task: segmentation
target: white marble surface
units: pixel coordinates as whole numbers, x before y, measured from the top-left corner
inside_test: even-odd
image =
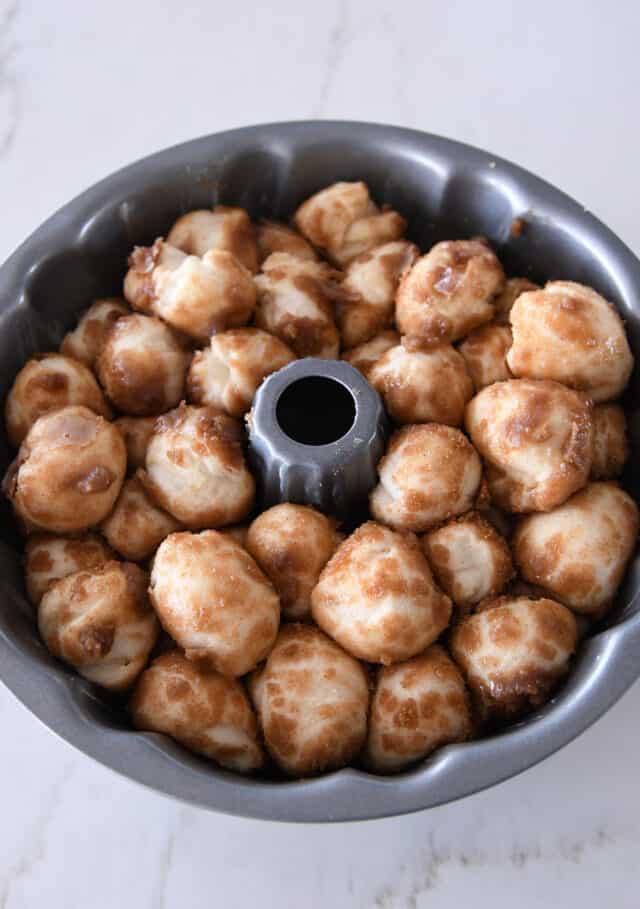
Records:
[[[638,118],[640,8],[636,2],[456,2],[360,0],[326,0],[322,3],[193,0],[172,4],[149,0],[57,0],[0,0],[0,259],[61,203],[115,168],[159,148],[204,133],[253,122],[314,117],[368,119],[422,128],[478,144],[519,162],[568,190],[640,252],[638,209]],[[462,904],[538,906],[637,907],[640,794],[638,779],[640,684],[593,728],[546,763],[503,785],[456,804],[406,818],[356,825],[294,827],[226,818],[179,805],[117,777],[57,740],[0,688],[0,806],[0,907],[198,907],[300,906],[454,907]]]

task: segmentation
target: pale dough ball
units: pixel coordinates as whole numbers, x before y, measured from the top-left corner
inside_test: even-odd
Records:
[[[234,523],[242,520],[252,507],[255,489],[254,480],[246,465],[242,449],[242,428],[237,421],[211,408],[183,405],[159,418],[147,447],[146,470],[142,477],[145,486],[157,503],[187,527],[197,529]]]
[[[392,437],[385,455],[378,465],[379,482],[369,497],[371,514],[376,520],[395,528],[422,532],[449,518],[470,510],[480,487],[482,472],[480,459],[474,448],[459,430],[438,423],[402,427]]]
[[[126,450],[121,435],[113,425],[83,406],[70,406],[44,415],[36,421],[23,443],[16,458],[7,471],[3,483],[3,490],[12,503],[18,518],[38,528],[61,534],[79,532],[97,524],[110,512],[120,491],[126,470]]]
[[[311,507],[287,503],[282,503],[263,512],[250,524],[245,547],[272,582],[279,595],[283,616],[289,619],[302,619],[309,617],[311,592],[317,583],[320,573],[335,550],[340,540],[332,521]]]
[[[285,253],[274,253],[263,263],[261,274],[256,277],[255,282],[258,292],[257,326],[272,334],[291,347],[298,357],[311,356],[326,358],[337,358],[339,350],[339,335],[335,323],[332,306],[333,301],[343,294],[339,282],[342,276],[324,262],[313,262]]]
[[[157,318],[139,314],[133,314],[119,319],[108,334],[97,361],[97,373],[109,399],[120,410],[131,415],[144,416],[160,414],[177,405],[183,396],[186,370],[191,356],[170,328]]]
[[[375,689],[372,697],[365,760],[372,771],[384,773],[399,771],[408,765],[427,756],[440,747],[469,739],[473,731],[470,700],[464,681],[458,669],[442,647],[434,644],[423,653],[405,662],[379,669]]]
[[[240,676],[250,671],[267,656],[275,640],[278,629],[280,613],[278,597],[271,584],[248,553],[230,537],[213,531],[198,533],[176,533],[165,539],[156,552],[151,575],[150,596],[162,625],[185,652],[187,659],[202,662],[226,676]]]
[[[75,537],[62,537],[49,534],[39,534],[30,538],[26,543],[25,556],[25,578],[28,597],[35,606],[39,603],[43,595],[54,582],[80,570],[91,571],[99,569],[116,556],[98,535],[88,534]]]
[[[406,221],[395,211],[388,209],[381,211],[371,199],[367,185],[363,182],[337,182],[311,196],[297,210],[294,216],[296,226],[314,246],[322,250],[336,264],[343,265],[363,253],[379,245],[402,237],[406,228]]]
[[[495,297],[493,301],[495,309],[495,318],[498,323],[508,325],[510,311],[517,298],[523,293],[540,289],[538,285],[525,278],[520,278],[516,277],[507,280],[502,291]]]
[[[400,337],[398,333],[392,330],[387,330],[377,335],[369,341],[363,343],[344,352],[341,358],[357,368],[367,379],[371,368],[387,350],[400,344]]]
[[[150,247],[137,247],[129,259],[130,267],[124,281],[124,295],[134,309],[153,314],[164,320],[174,328],[199,341],[207,341],[211,335],[229,328],[241,326],[247,323],[255,310],[256,294],[251,273],[229,251],[217,249],[208,251],[201,257],[188,255],[160,239]]]
[[[362,525],[341,544],[322,572],[317,585],[311,594],[312,614],[318,625],[351,654],[367,661],[389,664],[410,658],[432,643],[448,625],[451,613],[451,601],[436,588],[427,562],[415,537],[411,534],[398,533],[371,521]]]
[[[110,545],[125,559],[137,562],[148,558],[168,535],[180,529],[179,523],[151,499],[139,477],[135,475],[125,480],[119,496],[111,513],[101,525],[101,530]]]
[[[550,513],[527,516],[519,524],[514,539],[515,557],[524,579],[539,586],[579,613],[600,614],[610,606],[623,577],[626,565],[635,549],[638,535],[638,508],[628,494],[612,483],[591,483]]]
[[[462,338],[478,326],[493,319],[495,311],[493,299],[502,288],[505,278],[499,261],[484,239],[439,242],[413,266],[400,283],[396,299],[396,323],[399,330],[414,347],[428,347]]]
[[[166,242],[188,254],[201,257],[213,249],[225,250],[233,255],[245,268],[254,273],[258,271],[258,253],[254,229],[248,213],[242,208],[219,205],[210,210],[194,210],[180,217],[173,225],[167,237]]]
[[[156,417],[132,417],[126,416],[115,419],[114,424],[123,437],[127,452],[127,461],[128,469],[132,472],[145,466],[147,446],[155,427]]]
[[[629,455],[626,431],[626,421],[624,412],[621,406],[614,404],[603,404],[594,406],[593,413],[594,434],[593,445],[593,459],[591,471],[591,479],[611,479],[620,475]]]
[[[112,416],[109,406],[91,370],[81,362],[56,353],[38,355],[27,362],[16,377],[5,401],[5,423],[8,437],[12,445],[19,446],[35,422],[40,416],[70,405],[81,405],[108,419]]]
[[[381,394],[390,417],[397,423],[419,423],[431,421],[458,427],[462,422],[465,406],[473,395],[473,384],[462,356],[449,344],[425,350],[408,350],[402,345],[392,348],[382,355],[369,371],[368,378],[373,387]]]
[[[492,322],[479,327],[469,334],[458,348],[465,361],[469,373],[477,391],[496,382],[508,380],[512,376],[507,364],[506,357],[512,342],[511,330],[507,325],[503,325]]]
[[[39,606],[38,621],[41,637],[53,655],[75,667],[81,675],[100,686],[116,691],[127,689],[144,668],[158,635],[158,622],[147,596],[147,575],[135,564],[110,561],[100,569],[89,571],[81,570],[54,583],[44,595]]]
[[[282,252],[311,261],[316,261],[318,257],[312,247],[300,233],[284,224],[275,221],[265,220],[257,226],[257,234],[258,252],[261,263],[273,253]]]
[[[547,511],[559,504],[586,483],[591,469],[593,436],[592,408],[582,395],[555,382],[528,380],[512,380],[493,384],[483,390],[468,404],[465,419],[466,427],[474,444],[485,460],[486,476],[491,496],[499,507],[512,512]]]
[[[628,344],[623,323],[614,307],[591,288],[573,282],[558,281],[548,283],[544,289],[521,294],[509,312],[514,342],[506,358],[513,375],[527,378],[555,380],[585,393],[597,403],[618,397],[628,382],[633,366],[633,356]]]
[[[93,368],[108,333],[115,322],[120,318],[130,313],[128,306],[119,298],[103,298],[95,301],[81,316],[75,329],[65,335],[60,347],[60,351],[63,355],[71,357],[82,362],[89,367]]]
[[[245,328],[226,331],[211,338],[210,347],[195,353],[188,372],[187,386],[190,399],[197,403],[221,408],[233,416],[240,417],[250,410],[257,389],[266,377],[296,359],[294,352],[278,338],[257,328]]]
[[[245,773],[261,768],[264,759],[262,749],[258,741],[256,719],[242,685],[234,679],[227,678],[214,671],[188,661],[178,650],[173,649],[156,658],[140,677],[132,696],[129,707],[134,726],[140,730],[168,735],[189,750],[206,757],[235,772]]]
[[[479,612],[464,619],[453,628],[450,641],[452,655],[461,668],[472,693],[479,718],[488,723],[513,720],[546,702],[568,672],[570,659],[577,645],[577,627],[575,618],[567,608],[552,600],[504,596],[490,602]]]
[[[267,749],[279,767],[291,776],[301,777],[345,767],[357,755],[365,741],[369,700],[368,678],[362,666],[314,626],[290,624],[282,628],[265,666],[252,677],[250,686]]]

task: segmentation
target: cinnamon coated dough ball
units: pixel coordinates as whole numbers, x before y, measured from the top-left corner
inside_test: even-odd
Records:
[[[314,246],[322,250],[330,260],[342,266],[361,254],[381,244],[401,238],[406,230],[406,220],[395,211],[388,209],[381,211],[371,199],[367,185],[363,182],[338,182],[318,192],[305,201],[297,210],[294,216],[296,226]]]
[[[493,384],[483,390],[468,404],[465,419],[466,427],[474,444],[485,460],[486,477],[492,499],[499,507],[512,512],[547,511],[560,504],[587,482],[592,462],[593,428],[590,403],[580,394],[556,382],[528,380],[512,380]]]
[[[39,418],[29,432],[3,481],[3,490],[12,503],[18,518],[38,528],[60,534],[80,532],[101,522],[111,510],[120,491],[126,470],[126,450],[121,435],[113,425],[83,406],[71,406],[54,411]]]
[[[124,281],[124,295],[134,309],[153,314],[197,341],[207,341],[211,335],[228,328],[242,326],[248,322],[255,309],[256,295],[251,273],[229,251],[218,249],[209,250],[201,257],[186,254],[159,238],[151,247],[137,247],[129,259],[129,270]]]
[[[410,658],[432,643],[448,625],[451,613],[451,601],[436,588],[427,562],[414,535],[395,532],[379,524],[370,521],[362,525],[341,544],[324,569],[311,595],[312,615],[317,624],[352,655],[368,661],[389,664]]]
[[[97,362],[97,370],[100,381],[109,399],[120,410],[131,415],[144,416],[160,414],[177,405],[183,396],[185,376],[191,355],[171,329],[157,318],[139,314],[133,314],[121,318],[114,324],[105,341]]]
[[[93,368],[108,333],[115,322],[120,318],[130,313],[129,308],[122,299],[113,297],[96,300],[81,316],[75,329],[65,335],[60,347],[60,351],[63,355],[74,358],[82,362],[88,367]]]
[[[614,483],[590,483],[553,511],[524,518],[518,526],[514,539],[514,554],[522,575],[528,581],[541,587],[551,595],[580,613],[600,615],[610,606],[621,581],[627,564],[636,547],[639,524],[637,504]]]
[[[258,271],[258,253],[255,232],[249,216],[243,208],[219,205],[210,210],[194,210],[182,216],[175,222],[167,236],[166,242],[188,254],[201,257],[211,250],[224,250],[232,254],[245,268],[254,273]]]
[[[532,709],[545,703],[569,670],[569,662],[577,643],[577,623],[571,612],[564,606],[552,600],[505,596],[489,602],[477,613],[466,618],[453,628],[450,641],[452,655],[461,668],[472,693],[480,721],[490,724],[515,720]]]
[[[120,692],[129,687],[145,666],[158,634],[159,626],[147,595],[148,576],[137,565],[112,561],[97,570],[76,572],[54,583],[43,596],[39,606],[38,621],[41,638],[53,655],[75,667],[82,676],[105,688]]]
[[[245,545],[248,551],[272,582],[279,595],[283,616],[289,619],[302,619],[310,616],[310,596],[322,570],[334,552],[340,540],[333,521],[311,507],[287,503],[282,503],[263,512],[250,525]]]
[[[499,595],[515,573],[509,547],[505,539],[485,520],[476,512],[471,512],[449,522],[425,535],[422,540],[424,550],[438,583],[457,605],[465,609],[474,605],[487,597]]]
[[[413,266],[400,283],[396,299],[396,325],[412,346],[427,347],[462,338],[475,328],[493,318],[495,311],[493,300],[504,284],[504,274],[499,261],[484,239],[439,242]]]
[[[167,536],[179,530],[181,525],[172,516],[162,509],[151,499],[137,474],[125,480],[119,496],[111,513],[101,525],[101,530],[110,545],[125,559],[136,562],[148,559]]]
[[[396,423],[419,423],[431,421],[458,427],[462,422],[465,406],[473,395],[473,384],[462,356],[449,344],[426,350],[408,350],[402,345],[392,348],[382,355],[369,371],[368,378],[370,382],[382,396],[389,415]]]
[[[282,252],[311,261],[316,261],[318,257],[313,248],[300,233],[286,225],[275,221],[263,220],[257,227],[257,236],[258,252],[261,263],[273,253]]]
[[[491,322],[476,329],[468,335],[458,348],[465,361],[467,369],[477,391],[496,382],[508,380],[512,376],[505,358],[512,344],[511,330],[508,326]]]
[[[262,264],[262,272],[255,279],[259,299],[256,317],[257,326],[273,334],[293,349],[298,357],[311,356],[337,359],[340,341],[333,314],[332,304],[343,292],[339,283],[342,276],[324,262],[313,262],[285,253],[274,253]]]
[[[56,353],[38,355],[29,360],[17,375],[5,402],[5,423],[8,436],[12,445],[19,446],[35,422],[40,416],[70,405],[81,405],[108,419],[112,416],[109,406],[92,372],[81,362]]]
[[[547,284],[544,289],[521,294],[512,307],[510,315],[513,337],[513,344],[507,356],[508,365],[514,375],[529,378],[555,380],[585,393],[595,402],[603,402],[619,396],[628,382],[633,366],[633,356],[628,344],[623,323],[613,306],[591,288],[573,282],[555,281]]]
[[[495,321],[501,324],[509,324],[509,315],[512,307],[518,297],[523,293],[530,291],[539,290],[539,286],[526,278],[516,277],[507,280],[502,291],[495,297],[493,301],[495,309]]]
[[[280,768],[291,776],[301,777],[345,767],[358,754],[366,738],[369,697],[368,679],[362,666],[318,629],[309,625],[288,624],[282,628],[264,667],[256,672],[249,683],[267,749]]]
[[[403,427],[392,436],[385,455],[378,465],[379,482],[370,496],[371,515],[378,521],[398,529],[424,532],[442,521],[470,510],[478,493],[482,476],[481,462],[474,448],[459,430],[435,423]]]
[[[25,552],[25,578],[28,596],[33,605],[37,605],[45,593],[53,583],[78,571],[82,570],[90,572],[101,568],[109,561],[114,559],[115,555],[111,549],[101,538],[94,534],[86,534],[75,537],[63,537],[50,534],[38,534],[27,540]]]
[[[140,477],[155,501],[184,525],[192,529],[198,529],[234,523],[242,520],[252,507],[255,489],[254,480],[245,463],[242,448],[242,427],[237,421],[211,408],[182,405],[158,419],[147,447],[146,470]]]
[[[197,403],[221,408],[233,416],[240,417],[250,410],[257,389],[266,377],[296,359],[292,350],[278,338],[257,328],[245,328],[226,331],[213,337],[208,348],[195,353],[188,372],[187,386],[190,399]]]
[[[395,772],[418,760],[422,759],[444,745],[465,741],[471,737],[473,731],[470,698],[463,679],[458,669],[442,647],[434,644],[423,653],[402,663],[379,669],[372,699],[365,759],[371,770],[383,773]]]
[[[392,330],[387,330],[377,335],[370,340],[348,350],[343,353],[342,359],[348,362],[357,369],[367,378],[371,368],[387,350],[400,344],[400,337],[398,333]]]
[[[123,437],[127,452],[127,468],[132,472],[145,466],[147,446],[155,427],[156,417],[121,417],[113,422]]]
[[[626,420],[624,412],[621,406],[614,404],[603,404],[594,406],[593,413],[594,434],[593,443],[593,459],[591,471],[591,479],[611,479],[620,475],[628,458],[628,446],[626,432]]]
[[[134,726],[140,730],[168,735],[191,751],[204,756],[235,772],[246,773],[260,768],[263,763],[263,753],[257,737],[256,719],[242,685],[234,679],[229,679],[210,669],[190,662],[177,650],[173,649],[156,658],[140,677],[133,693],[129,707]]]

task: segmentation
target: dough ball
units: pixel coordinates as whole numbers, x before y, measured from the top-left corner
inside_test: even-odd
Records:
[[[465,609],[490,596],[494,597],[501,592],[514,575],[513,565],[509,547],[505,539],[485,520],[476,512],[471,512],[463,516],[452,520],[425,535],[422,540],[425,553],[438,583],[457,605]]]
[[[366,763],[375,772],[387,773],[401,770],[410,764],[427,756],[439,747],[469,739],[472,733],[472,724],[470,700],[464,681],[458,669],[442,647],[434,644],[423,653],[405,662],[379,669],[375,689],[372,697],[366,753]]]
[[[569,662],[577,643],[577,627],[575,619],[569,610],[553,600],[505,596],[492,601],[481,611],[466,618],[453,628],[450,640],[452,655],[461,668],[472,693],[480,720],[491,724],[503,721],[513,721],[532,709],[545,703],[569,670]]]
[[[145,466],[147,446],[155,427],[156,417],[127,417],[119,418],[113,422],[123,437],[127,452],[127,463],[130,471],[134,471]]]
[[[212,210],[194,210],[180,217],[173,225],[167,237],[166,242],[188,254],[201,257],[211,250],[224,250],[232,254],[245,268],[254,273],[258,271],[258,253],[255,232],[248,213],[241,208],[218,205]]]
[[[237,421],[210,408],[183,405],[159,418],[148,445],[146,457],[146,471],[142,478],[147,489],[158,504],[188,528],[197,529],[234,523],[242,520],[252,507],[255,489],[254,480],[245,463],[242,447],[242,427]]]
[[[411,534],[398,533],[371,521],[362,525],[341,544],[324,569],[311,596],[313,618],[321,628],[350,653],[367,661],[389,664],[410,658],[424,649],[435,640],[448,625],[451,612],[451,601],[436,588],[427,562],[415,537]]]
[[[90,572],[101,568],[116,557],[113,552],[98,535],[88,534],[75,537],[62,537],[49,534],[39,534],[30,538],[26,543],[25,556],[25,578],[28,596],[33,605],[38,605],[42,597],[52,584],[69,575],[82,570]]]
[[[258,252],[261,263],[273,253],[285,253],[305,260],[316,261],[318,257],[312,247],[300,233],[284,224],[275,221],[265,220],[258,225],[257,234]]]
[[[499,261],[485,240],[481,239],[440,242],[418,261],[401,280],[396,299],[396,322],[399,330],[413,347],[428,347],[462,338],[480,325],[491,320],[495,312],[493,299],[504,285],[504,274]]]
[[[496,382],[507,380],[512,377],[506,361],[506,357],[512,342],[511,330],[507,325],[503,325],[493,322],[479,327],[469,334],[459,346],[459,350],[464,359],[469,373],[477,391]]]
[[[523,293],[540,289],[538,285],[525,278],[512,278],[507,280],[502,291],[494,298],[495,316],[496,321],[502,324],[509,324],[509,315],[512,307],[518,297]]]
[[[33,425],[40,416],[70,405],[81,405],[108,419],[113,415],[93,374],[83,363],[56,353],[38,355],[29,360],[17,375],[7,397],[5,405],[5,424],[10,443],[16,447],[20,445]]]
[[[314,246],[320,249],[337,265],[344,265],[357,256],[381,244],[398,239],[405,233],[406,221],[395,211],[388,209],[381,211],[371,199],[368,188],[364,182],[337,182],[311,196],[297,210],[294,216],[296,226]]]
[[[129,314],[130,310],[123,300],[116,298],[103,298],[95,301],[81,316],[75,329],[65,335],[60,347],[60,351],[63,355],[74,358],[89,367],[93,368],[108,333],[115,322],[123,316]]]
[[[512,380],[494,384],[482,390],[468,405],[465,418],[466,427],[474,444],[485,460],[486,476],[492,500],[501,508],[512,512],[547,511],[561,503],[587,482],[591,466],[593,429],[590,404],[580,394],[554,382],[527,380]]]
[[[44,415],[36,421],[22,444],[17,457],[8,469],[3,482],[3,490],[12,503],[18,518],[38,528],[61,534],[79,532],[97,524],[110,512],[120,491],[126,468],[126,450],[121,435],[113,425],[83,406],[69,406]]]
[[[593,441],[593,460],[591,470],[591,479],[611,479],[620,475],[628,458],[628,447],[626,433],[626,421],[624,412],[621,406],[614,404],[603,404],[594,406],[593,413],[594,434]]]
[[[220,533],[230,538],[246,549],[246,542],[249,528],[249,524],[238,524],[232,526],[220,529]]]
[[[363,667],[352,657],[315,627],[290,623],[282,628],[265,666],[253,676],[250,684],[266,746],[276,763],[289,775],[299,777],[326,772],[346,766],[357,755],[365,741],[369,700],[368,679]]]
[[[125,559],[136,562],[143,561],[153,554],[161,542],[170,534],[180,529],[179,523],[169,514],[158,507],[148,494],[139,476],[135,475],[125,480],[113,510],[102,524],[101,529],[109,544]]]
[[[599,615],[610,606],[623,577],[626,565],[635,549],[638,535],[638,508],[628,494],[612,483],[591,483],[553,511],[524,518],[518,526],[514,539],[514,554],[522,575],[526,580],[543,588],[556,598],[580,613]]]
[[[465,406],[473,395],[473,385],[463,358],[452,346],[447,344],[424,351],[407,349],[402,345],[392,348],[382,355],[369,371],[368,378],[372,385],[382,396],[389,415],[397,423],[419,423],[432,421],[458,427],[462,423]]]
[[[118,691],[128,688],[144,668],[158,635],[159,625],[147,597],[147,575],[137,565],[111,561],[98,570],[76,572],[54,583],[43,596],[39,606],[38,621],[41,638],[53,655],[70,664],[84,677],[105,688]]]
[[[211,530],[197,534],[177,533],[166,538],[156,552],[151,577],[150,596],[162,625],[185,652],[187,659],[203,663],[226,676],[240,676],[250,671],[267,656],[276,638],[280,614],[278,596],[270,583],[247,552],[229,536]]]
[[[341,358],[357,368],[367,379],[371,368],[387,350],[400,344],[400,336],[394,330],[387,330],[377,335],[369,341],[363,343],[344,352]]]
[[[283,616],[289,619],[301,619],[309,617],[311,592],[317,583],[320,573],[337,547],[340,539],[331,520],[311,507],[287,503],[282,503],[263,512],[250,524],[245,547],[270,579],[279,595]]]
[[[234,679],[229,679],[210,669],[190,662],[177,650],[173,649],[156,658],[140,677],[130,701],[130,713],[135,727],[140,730],[168,735],[188,749],[206,757],[235,772],[246,773],[260,768],[263,763],[263,753],[257,737],[256,719],[242,685]]]
[[[628,344],[623,323],[613,306],[590,288],[573,282],[557,281],[548,283],[543,290],[532,291],[519,296],[510,313],[513,338],[513,344],[507,356],[508,365],[514,375],[527,378],[555,380],[585,393],[597,403],[619,397],[628,382],[633,366],[633,356]]]
[[[296,358],[292,350],[276,337],[257,328],[246,328],[227,331],[212,337],[209,348],[195,353],[188,373],[187,384],[190,399],[197,403],[221,408],[233,416],[240,417],[250,410],[255,393],[264,379]]]
[[[386,454],[378,464],[379,483],[370,495],[370,507],[372,518],[397,529],[424,532],[442,521],[470,510],[480,486],[482,471],[480,459],[474,448],[459,430],[439,424],[432,423],[404,427],[392,435]]]

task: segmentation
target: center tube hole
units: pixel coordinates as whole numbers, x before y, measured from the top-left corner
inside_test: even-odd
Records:
[[[295,381],[284,390],[278,400],[276,408],[277,422],[284,433],[298,443],[309,445],[325,445],[336,441],[343,437],[353,426],[356,416],[355,400],[348,388],[333,378],[318,376],[310,376]]]

